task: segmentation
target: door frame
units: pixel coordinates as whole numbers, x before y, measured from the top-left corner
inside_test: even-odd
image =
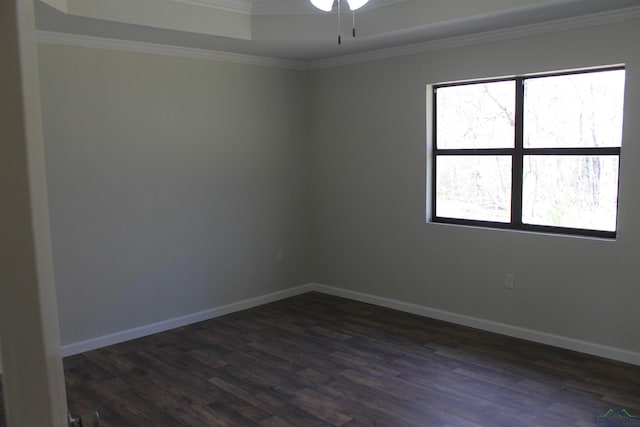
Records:
[[[61,353],[50,234],[42,126],[37,50],[33,0],[1,0],[0,5],[0,50],[4,64],[0,69],[0,116],[2,121],[0,151],[0,345],[2,353],[4,396],[8,427],[62,427],[68,425],[65,387]]]

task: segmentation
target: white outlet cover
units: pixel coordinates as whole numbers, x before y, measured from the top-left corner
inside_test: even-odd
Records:
[[[505,273],[504,280],[504,284],[505,288],[512,290],[514,289],[515,281],[515,275],[512,273]]]

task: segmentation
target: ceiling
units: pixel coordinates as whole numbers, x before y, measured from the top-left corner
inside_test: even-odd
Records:
[[[305,0],[36,0],[36,25],[41,31],[71,34],[235,53],[301,61],[316,61],[390,48],[516,27],[584,18],[599,14],[640,15],[640,0],[373,0],[356,13],[357,38],[351,38],[351,13],[343,11],[341,32],[343,43],[337,45],[338,21],[336,11],[325,13],[318,11]]]

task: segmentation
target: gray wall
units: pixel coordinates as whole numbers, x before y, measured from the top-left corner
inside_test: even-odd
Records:
[[[68,344],[204,310],[309,282],[308,260],[309,236],[308,215],[307,72],[75,47],[40,45],[44,129],[56,281],[63,344]],[[285,264],[276,264],[276,249],[285,249]]]
[[[640,197],[634,185],[640,178],[640,122],[637,118],[640,107],[640,22],[632,22],[441,50],[373,62],[306,72],[85,48],[41,45],[40,53],[45,135],[54,255],[63,345],[157,322],[312,281],[591,342],[640,352],[640,273],[635,269],[640,251],[640,233],[633,222],[640,217]],[[627,63],[626,109],[621,175],[619,238],[613,241],[425,224],[426,161],[425,92],[428,83],[594,66]],[[516,289],[508,292],[503,286],[504,272],[516,273]],[[275,249],[286,249],[286,263],[275,264]]]
[[[640,194],[636,188],[640,178],[640,130],[638,116],[640,109],[640,22],[625,23],[434,51],[417,55],[314,71],[310,79],[311,113],[313,214],[313,278],[320,283],[596,343],[640,352],[640,275],[638,271],[640,236],[636,222],[640,215]],[[626,106],[619,209],[619,239],[611,241],[492,230],[425,223],[426,159],[425,90],[430,83],[605,65],[627,63]],[[508,291],[503,285],[505,271],[516,274],[516,290]]]

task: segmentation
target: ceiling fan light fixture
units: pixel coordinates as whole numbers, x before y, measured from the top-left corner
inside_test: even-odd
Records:
[[[324,11],[329,12],[333,9],[334,0],[310,0],[311,3],[317,8]]]
[[[338,44],[340,45],[342,40],[340,31],[341,27],[341,6],[342,0],[309,0],[315,7],[323,11],[327,12],[331,12],[333,9],[333,5],[337,2],[338,30]],[[353,24],[352,29],[352,35],[355,39],[356,36],[355,17],[355,11],[360,8],[367,4],[371,0],[346,0],[352,13],[352,20]]]

